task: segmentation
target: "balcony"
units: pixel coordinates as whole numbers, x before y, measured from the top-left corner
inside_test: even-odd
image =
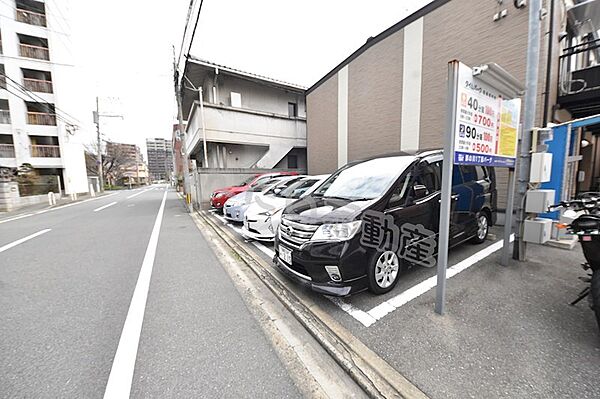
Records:
[[[33,125],[41,125],[56,126],[56,118],[55,114],[46,113],[42,112],[27,112],[27,123]]]
[[[46,18],[45,14],[18,8],[16,10],[16,20],[23,23],[39,26],[46,27]]]
[[[30,78],[24,78],[23,80],[25,88],[32,92],[53,93],[53,86],[52,81],[38,79]],[[0,84],[1,86],[1,81]]]
[[[578,118],[600,113],[600,40],[591,40],[565,49],[560,57],[560,74],[558,96],[558,102],[561,107],[569,111],[574,118]]]
[[[49,60],[49,48],[40,46],[25,44],[20,44],[20,55],[23,57],[44,60]]]
[[[1,109],[0,110],[0,124],[11,124],[10,112],[9,110]]]
[[[15,152],[14,145],[12,144],[0,144],[0,158],[15,158]]]
[[[30,151],[31,157],[40,158],[60,158],[60,149],[59,145],[30,145]]]

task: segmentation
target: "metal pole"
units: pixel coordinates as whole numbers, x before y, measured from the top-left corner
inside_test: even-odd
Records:
[[[446,128],[443,167],[440,217],[437,268],[437,282],[435,312],[443,316],[445,309],[446,271],[447,267],[449,234],[451,207],[453,159],[454,147],[454,129],[456,122],[456,106],[458,86],[458,76],[459,62],[455,60],[448,63],[448,88]]]
[[[517,205],[517,226],[515,236],[515,244],[513,247],[513,258],[519,260],[524,261],[526,257],[526,245],[521,235],[521,226],[526,217],[523,201],[527,192],[530,172],[531,132],[535,123],[540,44],[540,29],[541,7],[541,0],[531,0],[529,6],[529,30],[527,56],[526,83],[526,87],[524,111],[522,137],[519,159],[518,184]]]
[[[187,195],[190,191],[189,178],[189,162],[186,141],[186,134],[183,125],[183,116],[180,83],[175,56],[175,49],[173,46],[174,83],[175,93],[178,109],[178,130],[179,130],[181,139],[183,156],[183,169],[184,191],[186,195],[186,201],[188,206],[188,210],[191,211],[191,207],[187,199]]]
[[[100,130],[99,111],[99,99],[96,95],[96,110],[94,114],[94,123],[96,124],[97,132],[97,171],[99,180],[100,190],[104,191],[103,167],[102,162],[102,143]]]
[[[199,88],[199,92],[200,110],[202,122],[203,139],[204,155],[204,167],[208,169],[207,148],[206,135],[205,120],[204,116],[203,99],[203,88],[201,85]]]
[[[508,186],[508,196],[505,217],[503,249],[502,248],[501,265],[503,266],[507,266],[509,261],[510,253],[510,236],[512,232],[515,191],[516,178],[515,177],[515,169],[510,168],[508,178],[509,179]]]

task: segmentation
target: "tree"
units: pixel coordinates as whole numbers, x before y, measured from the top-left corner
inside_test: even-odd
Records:
[[[126,167],[130,165],[132,161],[126,151],[120,145],[108,142],[106,146],[110,148],[102,155],[103,177],[105,183],[113,184],[122,178]],[[96,142],[86,146],[86,167],[89,173],[97,176],[97,163],[98,145]]]

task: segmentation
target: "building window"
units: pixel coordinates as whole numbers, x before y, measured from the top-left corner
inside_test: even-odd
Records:
[[[297,111],[297,104],[295,103],[289,102],[288,105],[288,113],[289,117],[296,117],[298,116]]]
[[[296,155],[288,155],[287,158],[288,168],[291,169],[297,169],[298,167],[298,156]]]
[[[231,106],[234,107],[240,108],[242,107],[241,100],[241,94],[236,92],[231,92],[230,94]]]

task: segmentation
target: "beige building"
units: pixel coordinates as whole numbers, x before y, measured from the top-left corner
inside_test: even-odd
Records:
[[[472,67],[486,63],[497,63],[525,84],[529,6],[517,7],[513,1],[434,0],[425,7],[369,40],[307,91],[307,136],[308,172],[312,174],[329,173],[349,161],[396,151],[442,147],[444,138],[447,89],[447,62],[457,59]],[[537,103],[536,125],[541,126],[548,122],[560,122],[571,119],[572,115],[560,106],[558,99],[565,100],[570,94],[571,72],[563,72],[563,91],[558,98],[559,66],[563,60],[562,54],[567,46],[593,45],[597,32],[584,32],[567,25],[566,3],[560,0],[542,2],[547,13],[541,22],[540,62]],[[499,207],[505,207],[505,170],[499,170]],[[589,57],[585,65],[572,65],[571,69],[595,66],[598,58]],[[577,117],[600,112],[600,108],[586,110]],[[575,107],[571,104],[565,107],[577,115]],[[574,6],[578,2],[569,1],[567,5]],[[506,16],[495,20],[505,10]]]

